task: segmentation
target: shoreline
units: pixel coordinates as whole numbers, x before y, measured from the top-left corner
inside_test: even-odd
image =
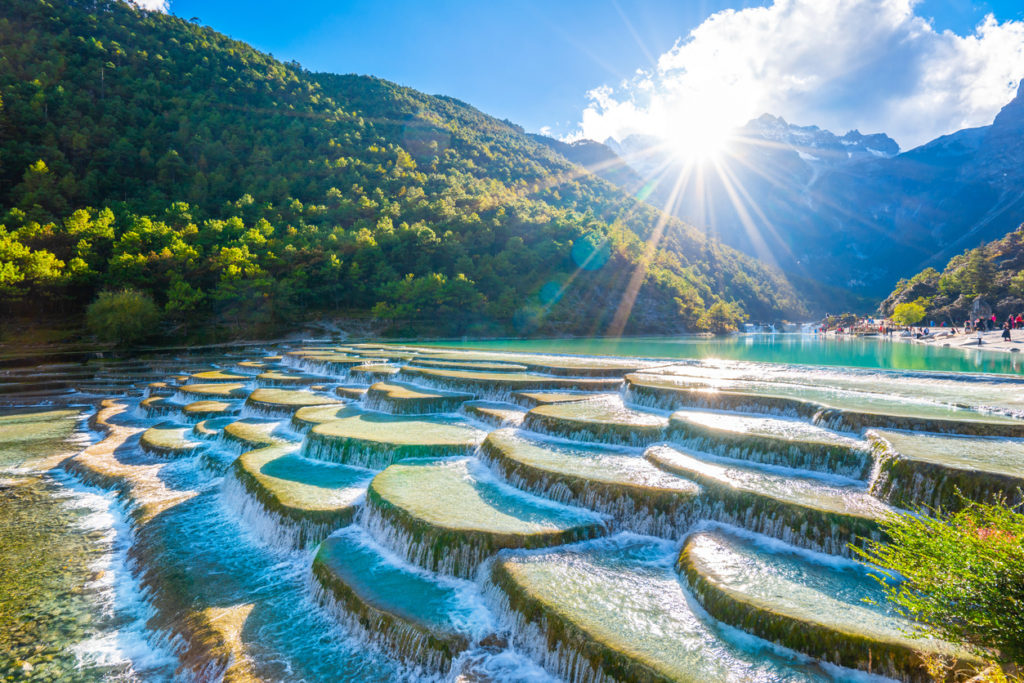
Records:
[[[982,345],[978,344],[977,333],[953,335],[949,333],[949,328],[931,327],[932,334],[922,338],[901,336],[897,332],[890,336],[878,335],[874,338],[887,341],[953,348],[959,348],[1000,353],[1009,353],[1024,352],[1024,328],[1011,331],[1011,338],[1009,342],[1002,340],[1002,328],[982,333]],[[841,335],[844,336],[855,337],[855,335]]]

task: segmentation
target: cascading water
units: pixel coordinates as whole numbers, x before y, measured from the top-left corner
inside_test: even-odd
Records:
[[[75,553],[88,558],[53,573],[81,586],[67,613],[103,612],[69,640],[36,623],[41,641],[66,643],[71,655],[48,660],[88,678],[120,673],[146,678],[325,680],[600,680],[831,680],[864,677],[839,664],[919,681],[918,664],[891,647],[845,638],[840,612],[815,614],[833,644],[826,653],[790,626],[818,582],[836,582],[855,605],[859,583],[843,579],[848,544],[875,532],[890,503],[945,500],[949,481],[981,497],[1024,477],[1016,460],[1000,456],[1024,425],[1013,418],[1018,383],[914,374],[890,396],[880,398],[878,372],[706,362],[664,364],[534,355],[419,352],[415,347],[350,346],[286,350],[280,357],[221,356],[113,370],[147,374],[146,399],[115,399],[98,406],[91,423],[98,432],[89,444],[40,439],[41,450],[58,454],[30,474],[5,470],[3,501],[13,518],[66,519],[41,533],[55,562]],[[737,557],[787,585],[770,612],[742,602]],[[331,379],[382,380],[359,404],[343,398],[362,394],[318,383]],[[51,666],[27,650],[5,670],[17,675]],[[938,393],[965,386],[960,406],[938,400]],[[803,565],[811,552],[828,553],[820,571]],[[922,435],[920,427],[965,431],[959,436]],[[93,380],[57,376],[46,387]],[[54,612],[42,590],[33,609]],[[93,511],[75,521],[79,498]],[[44,474],[70,453],[59,476]],[[63,425],[56,414],[41,424]],[[99,496],[86,485],[114,492]]]
[[[172,654],[155,642],[147,642],[145,624],[152,613],[138,584],[132,578],[127,554],[132,535],[112,494],[91,490],[53,467],[97,438],[86,430],[83,408],[0,411],[0,577],[0,674],[9,680],[66,680],[98,681],[110,678],[168,677],[177,665]]]

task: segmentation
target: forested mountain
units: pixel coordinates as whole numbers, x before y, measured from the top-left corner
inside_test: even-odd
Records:
[[[952,258],[941,273],[934,268],[929,267],[910,278],[900,280],[893,291],[880,307],[880,314],[890,315],[897,304],[912,302],[924,305],[927,320],[953,322],[961,325],[965,319],[996,313],[1000,321],[1011,315],[1024,314],[1024,224],[1017,229],[998,240],[964,252]]]
[[[74,317],[100,290],[132,286],[153,295],[169,325],[222,328],[223,335],[283,326],[319,315],[378,315],[399,329],[442,333],[555,332],[565,333],[668,332],[708,325],[708,308],[720,314],[736,305],[757,320],[806,315],[805,304],[781,274],[662,214],[574,165],[518,128],[450,98],[430,96],[374,78],[310,73],[201,26],[111,0],[6,0],[0,22],[0,295],[5,316],[51,313]]]

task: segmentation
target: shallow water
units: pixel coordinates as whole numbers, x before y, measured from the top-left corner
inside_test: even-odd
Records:
[[[669,421],[666,417],[626,406],[617,395],[603,396],[583,401],[576,401],[552,404],[536,408],[533,412],[541,415],[581,422],[605,423],[615,425],[649,427],[666,427]]]
[[[0,635],[0,676],[7,680],[59,680],[64,681],[139,680],[168,676],[173,669],[171,657],[146,643],[142,633],[147,611],[128,581],[124,554],[127,548],[127,530],[117,522],[113,496],[90,492],[51,467],[89,442],[80,410],[41,410],[0,412]]]
[[[679,681],[721,681],[828,680],[832,677],[788,653],[778,653],[766,643],[759,645],[707,617],[683,588],[672,567],[676,553],[672,544],[626,535],[555,551],[501,555],[501,560],[515,583],[547,609],[572,619],[602,642],[632,653],[660,674]],[[530,632],[523,628],[522,646],[530,648]]]
[[[712,573],[715,582],[748,600],[812,620],[835,624],[855,632],[881,634],[891,637],[905,636],[912,628],[887,602],[880,584],[859,563],[810,552],[796,552],[782,545],[754,535],[741,535],[717,530],[694,534],[687,543],[687,551]]]
[[[684,421],[717,429],[744,434],[773,436],[787,439],[840,444],[855,447],[864,447],[863,443],[849,437],[801,420],[705,411],[693,409],[684,409],[672,413],[672,421]]]
[[[646,450],[612,444],[635,432],[644,445],[674,438],[667,411],[623,405],[621,376],[638,363],[442,351],[440,363],[520,361],[532,371],[454,373],[488,379],[466,390],[477,398],[510,392],[501,379],[521,377],[574,391],[560,397],[587,400],[536,409],[525,427],[560,434],[559,438],[506,428],[475,450],[493,426],[473,418],[469,405],[432,418],[388,414],[337,390],[353,380],[345,364],[329,367],[333,379],[309,376],[293,390],[265,390],[237,417],[191,418],[172,405],[150,418],[133,397],[102,413],[111,435],[75,458],[74,475],[121,492],[98,494],[51,468],[87,440],[76,411],[0,421],[0,520],[18,523],[0,530],[0,602],[0,636],[25,639],[25,613],[37,614],[33,643],[55,657],[28,661],[41,672],[52,665],[58,680],[218,678],[230,665],[232,677],[287,681],[496,680],[580,680],[580,657],[551,648],[558,634],[529,631],[501,600],[495,554],[530,592],[597,648],[613,643],[619,657],[656,667],[678,680],[850,680],[864,675],[824,665],[717,622],[702,611],[673,567],[689,531],[715,519],[783,539],[769,542],[844,554],[849,534],[831,528],[836,513],[865,535],[876,517],[890,510],[843,458],[819,457],[814,471],[802,470],[799,457],[747,459],[746,446],[787,453],[812,442],[846,448],[865,444],[801,420],[692,409],[676,415],[729,432],[727,446],[709,453],[659,446]],[[916,404],[948,412],[952,403],[1012,409],[1017,400],[1024,408],[1024,381],[1005,382],[992,375],[958,376],[714,360],[643,363],[644,372],[786,393],[866,396],[894,412]],[[768,578],[746,588],[789,592],[811,604],[816,590],[854,605],[864,584],[850,581],[831,592],[826,580],[803,567],[736,552],[729,567],[754,567]],[[324,600],[326,589],[352,607],[362,601],[429,632],[455,631],[461,642],[452,653],[415,662],[397,639],[380,638],[381,623]],[[171,392],[177,375],[215,367],[238,368],[241,356],[222,356],[216,361],[162,363]],[[334,589],[313,559],[319,539],[333,538]],[[377,356],[406,359],[419,352],[350,348],[344,357],[357,365]],[[148,440],[162,446],[199,444],[194,449],[144,449],[143,432],[165,420],[178,428],[151,431]],[[409,374],[413,392],[435,394],[438,388]],[[15,677],[26,673],[21,660],[1,661]],[[22,591],[7,560],[32,579]],[[1010,440],[987,439],[988,460]],[[240,406],[256,385],[249,381],[231,404]],[[590,541],[626,530],[651,534]],[[492,404],[517,419],[524,414],[508,404]],[[298,409],[313,399],[333,405]],[[927,441],[928,452],[951,442]]]
[[[585,446],[565,441],[546,441],[520,434],[509,428],[491,434],[492,443],[508,458],[544,471],[615,484],[625,484],[686,492],[696,491],[696,487],[681,478],[671,475],[656,467],[642,457],[638,449],[610,449],[597,446]]]
[[[961,407],[955,404],[964,400],[960,393],[947,394],[944,401],[934,401],[921,398],[918,394],[912,397],[891,395],[890,386],[896,383],[895,378],[888,378],[870,387],[855,391],[820,386],[740,380],[698,380],[661,374],[636,374],[637,382],[686,389],[731,391],[759,396],[797,399],[844,410],[931,419],[953,419],[984,420],[990,422],[1014,422],[1016,418],[998,413],[980,412],[984,405],[976,409]]]
[[[600,515],[578,508],[570,508],[526,493],[495,480],[486,469],[467,460],[454,460],[434,462],[409,460],[392,466],[374,480],[373,486],[387,502],[431,523],[437,524],[447,529],[479,530],[497,534],[532,534],[545,531],[558,531],[580,525],[598,524],[601,520]]]
[[[937,403],[985,406],[1004,409],[1011,412],[1024,410],[1024,383],[1021,378],[979,373],[972,374],[926,373],[910,371],[839,368],[704,359],[698,362],[674,364],[657,368],[658,374],[707,379],[713,381],[739,380],[755,382],[771,382],[809,386],[825,386],[838,390],[886,394],[913,400],[929,400]]]
[[[1014,354],[938,347],[869,338],[838,339],[799,334],[757,334],[718,338],[687,337],[679,338],[653,338],[453,341],[422,343],[426,346],[531,353],[574,354],[612,356],[627,356],[656,359],[724,359],[760,362],[942,372],[970,372],[1024,374],[1024,363]]]
[[[667,446],[654,446],[646,452],[650,459],[683,476],[691,475],[720,483],[733,489],[766,496],[791,503],[844,514],[854,514],[880,518],[892,510],[870,494],[862,484],[851,482],[846,485],[839,479],[829,482],[808,475],[800,476],[796,473],[780,474],[768,467],[759,467],[754,464],[742,466],[700,457],[698,453],[693,453]]]
[[[966,470],[979,470],[1024,478],[1024,439],[1015,439],[954,436],[891,430],[874,430],[881,436],[903,457],[935,463]]]
[[[487,612],[476,598],[475,586],[471,582],[450,577],[440,577],[402,561],[372,541],[366,532],[358,527],[350,527],[333,534],[325,545],[320,557],[349,585],[358,586],[368,602],[410,621],[427,624],[445,631],[475,632],[478,636],[493,628]]]
[[[226,610],[240,607],[247,611],[238,637],[256,676],[268,680],[323,680],[350,681],[387,680],[397,676],[397,666],[382,655],[366,650],[364,644],[339,631],[329,617],[313,605],[306,587],[310,559],[308,553],[285,553],[262,545],[226,507],[218,486],[211,486],[197,496],[160,514],[142,533],[145,553],[154,553],[148,560],[153,579],[168,587],[167,599],[188,598],[187,612],[195,613],[209,609]],[[176,605],[180,612],[186,605]]]

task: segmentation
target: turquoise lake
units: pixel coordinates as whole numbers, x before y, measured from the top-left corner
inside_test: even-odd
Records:
[[[739,335],[725,338],[690,337],[668,338],[509,339],[418,342],[419,345],[481,350],[677,359],[715,359],[912,371],[993,373],[1018,375],[1024,373],[1024,365],[1018,354],[916,344],[870,338],[826,338],[795,333]]]

